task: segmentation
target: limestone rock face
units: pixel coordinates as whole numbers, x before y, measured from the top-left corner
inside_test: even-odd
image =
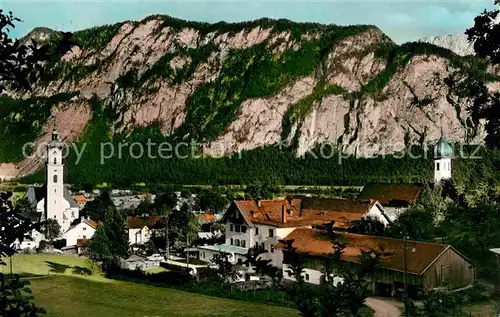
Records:
[[[458,34],[454,35],[433,36],[421,38],[419,41],[436,45],[445,48],[449,49],[458,55],[462,56],[473,55],[475,54],[473,44],[469,42],[465,34]]]
[[[455,94],[448,82],[460,82],[456,67],[445,57],[429,54],[414,54],[403,66],[393,69],[387,58],[380,53],[380,48],[393,45],[392,41],[374,26],[360,32],[337,39],[335,34],[312,50],[318,60],[312,73],[291,79],[274,93],[256,98],[247,98],[239,103],[231,120],[215,138],[205,141],[203,148],[205,155],[227,155],[272,144],[296,145],[296,154],[300,156],[326,142],[336,149],[363,157],[381,154],[389,154],[403,149],[409,143],[424,143],[438,140],[442,130],[451,142],[481,143],[484,137],[482,123],[472,124],[467,111],[470,101]],[[235,63],[235,55],[263,47],[275,64],[284,63],[290,55],[322,38],[322,27],[311,28],[297,37],[296,30],[273,26],[268,23],[252,23],[247,27],[235,31],[222,24],[221,29],[192,26],[181,27],[165,24],[162,19],[153,17],[142,21],[122,23],[108,40],[93,47],[76,47],[61,58],[58,75],[55,79],[36,86],[31,94],[11,94],[12,98],[47,97],[63,93],[77,93],[74,99],[53,105],[50,118],[45,122],[35,143],[40,144],[47,140],[53,127],[57,128],[66,144],[77,140],[94,115],[92,105],[93,100],[99,99],[113,114],[112,133],[128,133],[139,127],[158,124],[165,135],[174,135],[187,120],[189,111],[195,111],[200,105],[187,106],[197,92],[211,83],[219,83],[217,88],[226,85],[228,62]],[[43,162],[40,158],[28,158],[22,161],[0,163],[0,177],[5,178],[25,175],[36,171]],[[462,40],[447,40],[429,39],[425,41],[449,47],[461,55],[470,54]],[[493,82],[488,85],[492,91],[498,91],[500,84]],[[207,100],[215,100],[219,93],[215,88]],[[294,118],[288,130],[283,127],[288,117]],[[209,119],[218,114],[217,110],[203,115]],[[250,59],[248,64],[263,56],[257,54]],[[269,81],[276,81],[280,74],[273,74]],[[232,92],[234,100],[244,91]]]

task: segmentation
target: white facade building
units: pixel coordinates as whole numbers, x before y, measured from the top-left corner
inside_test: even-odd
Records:
[[[129,238],[129,243],[133,245],[134,244],[143,244],[147,242],[151,237],[153,230],[149,227],[155,224],[159,221],[162,220],[162,216],[137,217],[133,216],[129,216],[127,219],[127,226]]]
[[[16,240],[15,244],[15,248],[17,249],[24,250],[28,249],[29,250],[33,250],[38,248],[40,244],[41,241],[45,239],[44,235],[36,230],[33,230],[30,235],[31,239],[23,239],[23,242],[19,243],[19,240]]]
[[[55,219],[61,227],[61,232],[65,233],[68,229],[73,221],[79,217],[79,207],[68,189],[64,184],[64,176],[63,152],[63,147],[58,134],[55,130],[52,134],[52,139],[47,148],[46,177],[46,183],[41,186],[30,186],[24,196],[36,207],[37,212],[42,214],[41,220],[51,219]]]
[[[66,240],[66,246],[76,246],[79,239],[80,240],[86,240],[91,239],[95,232],[97,228],[97,223],[90,219],[86,218],[82,218],[78,224],[72,226],[68,229],[64,235]]]
[[[256,247],[267,252],[260,255],[261,259],[271,259],[271,265],[282,268],[283,258],[283,253],[275,248],[276,244],[297,228],[311,228],[315,226],[326,225],[334,221],[336,230],[344,230],[350,227],[353,221],[358,221],[363,218],[370,217],[377,219],[386,226],[391,221],[386,215],[382,206],[377,202],[372,200],[364,202],[344,199],[306,199],[276,200],[265,200],[256,202],[252,200],[244,201],[234,201],[230,206],[222,219],[225,224],[225,244],[212,246],[199,246],[200,259],[209,263],[216,252],[226,252],[234,255],[230,259],[233,264],[242,264],[246,260],[245,256],[251,248]]]

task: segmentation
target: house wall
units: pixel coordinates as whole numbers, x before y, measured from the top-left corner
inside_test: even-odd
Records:
[[[198,247],[200,261],[204,261],[205,262],[210,263],[215,255],[219,253],[218,251],[212,250],[203,249],[202,247]],[[233,264],[238,264],[238,262],[244,263],[246,261],[246,257],[243,255],[238,254],[234,253],[230,253],[229,256],[228,260]]]
[[[398,207],[384,206],[384,209],[386,213],[389,217],[391,221],[395,221],[399,216],[401,214],[405,212],[408,208],[406,207]]]
[[[389,223],[385,217],[384,217],[380,208],[384,208],[382,206],[377,203],[378,204],[374,204],[370,210],[365,214],[364,218],[366,218],[370,217],[376,219],[380,222],[385,225],[388,225]]]
[[[15,244],[17,249],[25,250],[26,249],[34,249],[38,248],[41,241],[45,239],[44,235],[39,232],[35,230],[33,230],[31,234],[31,240],[29,239],[24,239],[22,243],[19,243],[19,240],[16,240]]]
[[[80,239],[91,239],[94,234],[96,230],[92,227],[86,223],[82,222],[81,222],[70,230],[67,231],[65,235],[66,237],[66,246],[72,246],[77,244],[77,240]]]
[[[44,211],[45,205],[45,198],[41,199],[38,203],[37,202],[36,209],[38,213],[42,213],[43,217],[42,216],[42,221],[45,217],[44,213],[45,209]]]
[[[400,286],[402,287],[404,280],[404,274],[401,272],[384,269],[375,269],[370,276],[365,279],[371,283],[371,290],[374,291],[373,287],[376,285],[385,285],[389,287],[389,290],[395,290]],[[324,257],[308,256],[303,265],[305,267],[303,275],[306,282],[313,284],[320,284],[324,269],[325,261]],[[421,276],[411,274],[407,274],[407,281],[411,290],[415,290],[422,289],[423,280]],[[291,281],[295,281],[294,277],[290,276],[289,272],[289,266],[285,263],[282,268],[283,272],[283,278]],[[331,276],[336,284],[344,279],[336,275],[336,269],[333,269]],[[356,263],[350,263],[347,265],[359,265]]]
[[[448,248],[438,259],[424,274],[424,289],[427,291],[439,287],[445,287],[449,289],[458,289],[473,284],[475,281],[475,269],[472,263],[469,262],[451,248]]]
[[[261,259],[271,259],[271,264],[280,268],[282,267],[283,256],[282,252],[274,250],[274,246],[282,239],[292,232],[296,228],[278,228],[274,226],[258,224],[248,225],[238,210],[234,208],[231,212],[225,225],[226,233],[226,244],[239,246],[247,248],[251,248],[258,244],[260,246],[268,252],[261,254]],[[244,241],[244,246],[241,242]]]
[[[309,268],[305,268],[303,273],[302,276],[304,277],[304,281],[312,284],[319,285],[321,281],[322,272],[314,269]],[[290,268],[287,264],[283,264],[282,268],[283,272],[283,278],[290,281],[296,281],[295,277],[289,272]]]
[[[128,230],[129,236],[129,243],[132,244],[143,244],[147,242],[150,238],[151,236],[151,232],[147,226],[143,228],[138,228],[130,229]]]

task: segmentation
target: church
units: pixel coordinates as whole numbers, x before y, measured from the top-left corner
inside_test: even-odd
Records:
[[[54,130],[50,141],[47,146],[46,155],[46,183],[40,186],[30,186],[26,192],[25,196],[32,205],[36,207],[36,211],[40,215],[39,219],[43,221],[47,219],[55,219],[61,227],[61,233],[65,233],[68,229],[73,221],[79,217],[79,206],[64,183],[64,177],[63,146],[58,133]]]

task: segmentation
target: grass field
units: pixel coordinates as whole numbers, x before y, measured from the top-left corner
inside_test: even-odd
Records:
[[[284,316],[298,316],[296,311],[285,308],[199,295],[170,289],[116,281],[107,283],[89,279],[63,275],[31,280],[31,287],[37,303],[46,309],[49,317],[116,316],[124,317],[157,316]]]
[[[37,275],[65,274],[66,275],[90,275],[92,269],[92,265],[90,261],[84,258],[66,255],[42,254],[19,254],[12,257],[12,267],[13,273],[17,273],[22,275],[26,274]],[[5,273],[10,273],[10,263],[9,258],[2,259],[8,264],[5,266],[0,266],[0,272]],[[100,277],[98,274],[95,278]]]
[[[47,316],[51,317],[120,316],[118,317],[171,316],[282,316],[292,317],[298,316],[297,311],[287,308],[207,296],[171,289],[106,279],[100,273],[89,275],[92,269],[91,263],[87,259],[70,256],[59,255],[37,254],[27,255],[22,254],[12,257],[12,264],[13,272],[25,275],[39,275],[39,277],[30,278],[31,286],[36,303],[47,310]],[[0,268],[3,273],[8,273],[10,270],[8,265]],[[9,265],[9,258],[3,260]]]

